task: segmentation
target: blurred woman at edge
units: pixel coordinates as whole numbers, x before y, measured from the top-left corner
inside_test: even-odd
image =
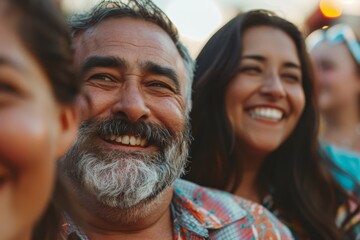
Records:
[[[55,185],[56,173],[56,160],[64,154],[76,136],[77,128],[77,112],[75,106],[76,98],[80,91],[81,83],[78,79],[72,66],[73,60],[70,40],[66,25],[62,17],[53,5],[53,1],[45,0],[5,0],[0,3],[0,138],[0,235],[2,240],[25,240],[34,239],[38,240],[49,239],[53,240],[57,238],[57,230],[60,219],[60,206],[67,208],[66,190],[59,179]]]
[[[342,24],[337,24],[326,29],[320,29],[315,31],[308,36],[306,41],[310,50],[310,54],[314,63],[317,83],[319,87],[319,95],[318,99],[319,109],[324,121],[324,130],[321,134],[322,140],[327,143],[331,144],[360,153],[360,43],[354,32],[349,25]]]

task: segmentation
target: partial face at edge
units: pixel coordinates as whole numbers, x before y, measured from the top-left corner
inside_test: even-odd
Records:
[[[315,67],[317,79],[317,84],[319,84],[319,106],[321,111],[336,111],[336,109],[340,109],[350,104],[357,104],[359,98],[360,88],[360,76],[357,70],[356,64],[349,50],[345,44],[330,44],[326,42],[320,42],[310,53]]]
[[[248,29],[244,34],[243,41],[243,50],[238,73],[228,86],[226,92],[225,102],[227,115],[234,132],[239,146],[240,152],[245,155],[254,153],[264,157],[279,147],[289,136],[296,126],[303,111],[305,104],[305,98],[302,85],[302,76],[300,62],[295,45],[290,37],[285,33],[278,29],[266,26],[259,26]]]
[[[45,209],[52,194],[56,159],[65,152],[60,152],[58,146],[61,137],[60,106],[56,101],[46,75],[31,54],[24,46],[18,36],[15,27],[9,22],[2,9],[0,10],[0,134],[0,227],[1,239],[21,239],[27,236]]]

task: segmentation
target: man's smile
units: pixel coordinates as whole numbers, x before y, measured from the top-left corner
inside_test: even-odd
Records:
[[[132,135],[115,135],[111,134],[104,137],[105,140],[112,143],[120,143],[124,145],[137,146],[139,146],[144,147],[148,145],[148,141],[146,138],[134,136]]]

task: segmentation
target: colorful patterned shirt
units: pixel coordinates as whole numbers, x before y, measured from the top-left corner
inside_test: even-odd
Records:
[[[270,212],[260,205],[228,193],[199,186],[184,180],[177,179],[174,184],[174,192],[171,207],[173,222],[173,239],[178,240],[203,240],[207,239],[216,240],[231,240],[235,239],[252,240],[284,240],[293,239],[289,230],[273,216]],[[63,234],[66,240],[88,240],[85,234],[69,219],[63,226]]]

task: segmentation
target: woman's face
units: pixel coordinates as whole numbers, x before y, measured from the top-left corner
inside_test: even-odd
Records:
[[[303,111],[305,103],[305,98],[302,85],[302,75],[300,63],[295,44],[287,34],[276,28],[265,26],[257,26],[249,29],[245,31],[243,39],[243,51],[240,62],[238,74],[234,78],[227,87],[225,100],[227,115],[239,145],[239,149],[243,150],[251,154],[255,153],[264,156],[270,153],[280,146],[289,136],[296,126]]]
[[[311,52],[311,56],[315,66],[317,83],[319,84],[319,106],[322,111],[331,111],[343,108],[345,106],[351,104],[357,104],[358,98],[360,91],[360,77],[356,70],[356,64],[350,52],[345,44],[339,44],[335,45],[324,42],[322,42],[315,47]]]
[[[55,160],[63,154],[69,142],[64,144],[75,136],[66,131],[73,126],[68,120],[67,114],[71,111],[70,107],[60,106],[55,100],[47,77],[35,60],[22,44],[17,36],[13,26],[7,22],[4,16],[0,16],[0,231],[1,239],[26,239],[35,222],[43,212],[52,193],[55,169]]]

